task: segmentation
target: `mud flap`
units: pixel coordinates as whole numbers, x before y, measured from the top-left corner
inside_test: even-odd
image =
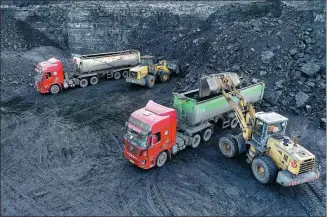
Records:
[[[320,173],[317,171],[310,171],[305,173],[299,174],[301,175],[296,176],[288,171],[286,170],[282,170],[284,171],[279,171],[278,174],[276,182],[285,187],[297,185],[313,181],[319,178],[320,177]]]

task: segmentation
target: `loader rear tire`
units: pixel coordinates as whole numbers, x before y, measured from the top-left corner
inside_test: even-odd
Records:
[[[237,141],[234,139],[232,135],[228,134],[226,135],[221,137],[219,141],[219,149],[222,155],[223,155],[227,158],[232,158],[238,155],[239,153]]]
[[[269,156],[261,156],[254,158],[251,165],[252,171],[253,174],[258,181],[263,184],[269,184],[275,181],[277,176],[278,169],[276,165],[273,161]]]
[[[155,83],[155,77],[152,75],[147,75],[146,78],[146,87],[151,89],[151,87],[152,89]]]
[[[80,87],[84,88],[84,87],[88,86],[88,80],[84,78],[85,79],[81,79],[79,83]]]
[[[169,79],[169,74],[163,71],[160,71],[159,74],[160,79],[161,83],[164,83],[168,81]]]
[[[51,86],[50,91],[51,94],[56,94],[60,92],[60,87],[57,85],[55,84]]]

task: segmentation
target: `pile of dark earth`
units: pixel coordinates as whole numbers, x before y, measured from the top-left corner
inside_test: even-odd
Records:
[[[325,6],[312,10],[298,10],[277,2],[259,3],[247,5],[240,5],[226,6],[209,17],[203,24],[199,25],[199,31],[190,36],[181,38],[177,37],[175,43],[183,60],[190,65],[190,72],[186,77],[176,82],[174,91],[179,92],[197,88],[200,76],[204,75],[227,71],[236,72],[244,77],[244,85],[262,80],[266,83],[266,90],[263,103],[261,105],[263,109],[279,111],[290,111],[294,114],[308,116],[325,123],[326,103],[326,72],[325,63],[326,59],[325,26]],[[185,55],[182,54],[185,50]]]
[[[141,26],[147,26],[141,31],[136,31],[126,24],[127,31],[132,33],[127,43],[117,40],[105,40],[101,46],[84,51],[89,53],[110,50],[110,45],[120,50],[132,47],[149,54],[161,53],[166,59],[179,59],[189,73],[183,78],[173,78],[171,82],[157,85],[151,90],[136,86],[129,86],[123,81],[101,81],[98,85],[85,88],[77,88],[55,95],[41,95],[34,90],[33,64],[54,57],[63,61],[66,71],[71,69],[71,53],[76,51],[72,45],[75,35],[68,40],[57,31],[54,39],[40,30],[46,27],[34,28],[44,21],[48,26],[52,22],[61,24],[55,18],[66,19],[62,12],[67,6],[51,6],[52,12],[43,17],[39,5],[33,6],[38,1],[7,1],[22,7],[23,12],[19,11],[21,18],[32,11],[32,18],[26,21],[16,19],[11,10],[2,12],[1,40],[1,214],[6,215],[103,215],[236,215],[325,216],[326,133],[317,127],[319,123],[310,117],[324,117],[325,77],[323,70],[325,46],[324,37],[325,12],[320,5],[301,9],[269,2],[244,5],[226,5],[202,21],[191,14],[184,16],[164,11],[139,20]],[[151,99],[166,106],[171,106],[171,91],[186,91],[197,87],[199,76],[223,71],[234,71],[242,75],[245,85],[261,80],[265,80],[268,97],[259,109],[279,111],[290,119],[287,134],[297,130],[303,134],[299,142],[317,156],[317,168],[321,173],[321,178],[316,182],[285,189],[275,184],[266,186],[259,183],[254,179],[243,155],[232,160],[224,158],[217,150],[218,135],[196,149],[188,149],[178,154],[162,168],[145,171],[137,168],[124,159],[122,152],[123,127],[131,112],[142,107]],[[87,14],[83,8],[81,14],[70,13],[69,18],[74,22],[79,16]],[[83,1],[78,3],[93,6],[102,10],[95,1],[88,3]],[[148,3],[132,3],[143,9],[149,7]],[[124,3],[116,2],[115,6],[125,9]],[[78,26],[88,25],[83,18]],[[311,106],[311,115],[309,115],[307,105]],[[93,46],[91,41],[84,46]],[[134,19],[127,15],[125,19]],[[66,27],[62,23],[64,33]],[[92,35],[83,39],[91,39]],[[128,36],[118,36],[124,39]]]

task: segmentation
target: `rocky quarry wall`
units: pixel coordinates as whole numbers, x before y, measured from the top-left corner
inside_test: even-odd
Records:
[[[41,4],[33,2],[14,2],[8,1],[1,6],[2,17],[1,34],[1,46],[3,50],[23,51],[40,46],[53,46],[58,47],[70,53],[90,53],[129,49],[138,49],[143,53],[156,55],[171,59],[178,59],[185,65],[189,65],[188,72],[185,78],[177,78],[174,83],[174,91],[184,91],[196,88],[201,75],[225,71],[235,71],[242,75],[246,84],[260,80],[264,80],[266,84],[265,100],[261,105],[265,110],[290,111],[297,114],[306,115],[320,120],[325,117],[326,107],[325,34],[325,24],[326,12],[324,2],[314,1],[287,1],[283,2],[275,1],[246,2],[242,1],[231,4],[227,1],[222,2],[206,1],[195,2],[191,1],[155,1],[142,2],[120,1],[109,2],[101,1],[51,2],[47,4]]]

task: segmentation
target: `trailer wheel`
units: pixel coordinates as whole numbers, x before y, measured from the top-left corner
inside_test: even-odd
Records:
[[[162,167],[165,163],[167,159],[167,152],[164,151],[160,153],[157,157],[156,162],[156,166],[158,167]]]
[[[92,78],[91,76],[90,83],[92,85],[96,85],[98,83],[99,79],[95,76],[93,76]]]
[[[232,158],[238,155],[239,151],[238,149],[238,145],[236,141],[232,136],[233,135],[228,134],[226,135],[221,137],[219,141],[219,149],[222,155],[223,155],[228,158]]]
[[[153,75],[147,75],[146,78],[146,85],[148,88],[152,88],[153,87],[155,83],[155,79]]]
[[[236,116],[230,121],[230,128],[233,129],[237,127],[239,123]]]
[[[114,74],[114,78],[115,80],[119,80],[121,77],[121,73],[119,72],[115,72]]]
[[[160,81],[163,83],[167,82],[169,78],[169,74],[163,71],[160,71],[159,73]]]
[[[201,138],[199,134],[195,134],[194,136],[193,134],[192,141],[192,145],[191,143],[192,148],[194,148],[198,147],[201,141]]]
[[[202,135],[202,140],[205,142],[209,141],[211,137],[212,133],[212,129],[211,128],[207,128],[207,130],[206,128]]]
[[[80,87],[84,88],[85,87],[88,85],[88,80],[84,78],[85,79],[81,79],[79,83]]]
[[[128,71],[123,71],[123,78],[127,78],[128,76]]]
[[[56,94],[60,92],[60,87],[57,85],[55,84],[51,86],[50,91],[51,94]]]
[[[276,165],[273,161],[269,156],[260,156],[255,158],[254,159],[251,165],[253,174],[258,181],[263,184],[268,184],[274,182],[276,179],[278,170]]]

